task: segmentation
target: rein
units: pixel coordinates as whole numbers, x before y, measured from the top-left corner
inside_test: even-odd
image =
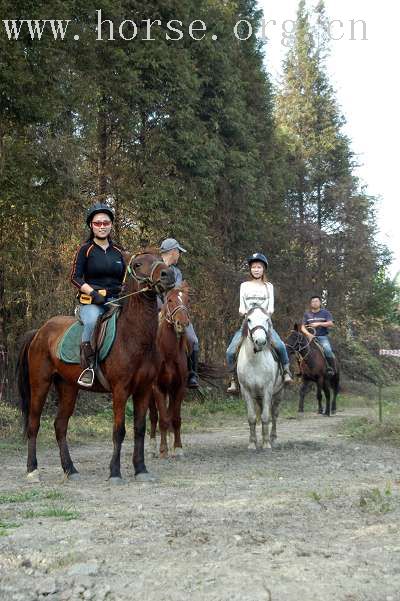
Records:
[[[144,288],[127,294],[118,298],[118,299],[106,302],[104,305],[110,305],[119,306],[118,303],[119,301],[129,297],[135,295],[146,292],[152,289],[150,288],[152,287],[146,287]]]
[[[305,362],[307,358],[311,351],[311,342],[304,336],[306,341],[304,346],[299,345],[302,338],[302,334],[295,330],[292,330],[292,332],[296,332],[297,336],[297,340],[295,346],[286,343],[286,346],[292,350],[296,355],[296,357],[300,363]],[[307,349],[307,353],[303,356],[301,353]],[[300,348],[296,348],[298,344]]]
[[[128,274],[139,284],[146,283],[147,286],[137,291],[132,292],[120,297],[114,301],[109,301],[103,304],[108,305],[119,306],[119,301],[127,298],[131,296],[140,294],[155,289],[157,290],[157,286],[161,283],[160,279],[155,282],[151,281],[156,268],[160,265],[164,265],[164,262],[160,260],[153,262],[151,270],[149,276],[142,276],[137,274],[135,270],[131,265],[133,260],[137,255],[133,255],[129,261],[125,273],[122,284],[124,285]]]

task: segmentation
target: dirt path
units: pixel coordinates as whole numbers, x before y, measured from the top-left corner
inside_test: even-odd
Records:
[[[312,601],[396,601],[400,599],[400,526],[399,480],[400,454],[393,448],[357,444],[337,435],[336,426],[345,414],[332,419],[310,416],[302,420],[281,420],[278,426],[278,445],[271,455],[247,451],[247,424],[239,418],[234,427],[212,433],[185,435],[186,458],[161,462],[148,456],[147,467],[161,479],[155,484],[136,484],[130,468],[131,441],[124,444],[123,467],[126,485],[112,488],[106,480],[111,443],[94,443],[71,449],[83,479],[78,482],[61,483],[59,462],[54,448],[38,451],[43,483],[29,486],[23,478],[25,457],[15,453],[1,458],[1,521],[18,524],[0,538],[0,599],[10,601],[93,599],[97,600],[218,601]],[[59,511],[60,517],[39,517],[51,509]],[[11,491],[19,495],[6,502]]]

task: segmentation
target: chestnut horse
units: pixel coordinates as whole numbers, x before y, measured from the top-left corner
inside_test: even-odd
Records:
[[[295,353],[298,360],[302,381],[302,385],[300,389],[299,404],[298,410],[300,414],[304,414],[304,399],[306,394],[310,388],[312,382],[316,383],[317,387],[318,413],[328,416],[336,413],[336,400],[339,390],[339,369],[336,360],[335,374],[331,376],[327,374],[327,362],[321,350],[314,340],[310,342],[307,337],[303,334],[296,323],[287,340],[286,345],[289,355]],[[326,402],[325,412],[323,411],[322,402],[322,390],[324,391]],[[333,392],[332,405],[330,393],[331,388]]]
[[[144,452],[145,421],[153,381],[157,373],[158,354],[156,347],[156,339],[158,322],[157,293],[162,293],[174,284],[174,272],[152,252],[145,251],[132,257],[128,263],[125,282],[127,298],[123,304],[117,327],[115,341],[108,356],[100,366],[110,385],[113,405],[113,452],[110,464],[110,482],[121,483],[120,458],[121,448],[125,435],[125,408],[128,397],[132,394],[134,406],[134,444],[133,463],[136,478],[140,480],[152,479],[145,466]],[[57,316],[50,319],[39,329],[28,334],[20,352],[17,370],[22,412],[25,420],[24,432],[28,440],[27,470],[29,479],[37,481],[40,477],[37,469],[36,442],[43,408],[50,385],[54,382],[58,395],[58,410],[54,424],[56,437],[60,452],[61,464],[66,476],[70,478],[79,477],[70,455],[66,437],[69,419],[73,413],[79,388],[77,381],[81,371],[80,365],[63,363],[57,356],[58,343],[65,332],[75,320],[69,316]],[[100,384],[95,384],[89,391],[104,392]]]
[[[161,458],[168,457],[167,431],[174,431],[174,455],[179,456],[183,455],[182,445],[180,433],[181,425],[181,405],[186,391],[188,371],[187,362],[188,344],[185,331],[190,322],[188,312],[189,288],[185,281],[167,293],[163,306],[160,312],[157,340],[157,346],[160,356],[160,360],[158,376],[153,386],[153,393],[150,405],[151,433],[150,437],[154,454],[156,454],[156,432],[158,416],[159,414],[161,440],[159,452]]]

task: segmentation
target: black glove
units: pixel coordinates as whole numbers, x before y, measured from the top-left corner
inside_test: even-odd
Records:
[[[101,305],[105,303],[106,299],[106,297],[102,295],[96,290],[92,290],[92,292],[90,292],[90,296],[92,297],[92,301],[94,304]]]

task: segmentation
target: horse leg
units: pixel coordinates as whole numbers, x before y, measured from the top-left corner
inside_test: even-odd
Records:
[[[241,387],[242,393],[247,406],[247,410],[248,420],[250,432],[248,448],[250,450],[256,450],[257,446],[256,425],[256,412],[255,403],[250,393],[243,387]]]
[[[298,411],[300,414],[304,414],[304,400],[307,393],[310,387],[310,382],[307,380],[305,380],[303,378],[303,382],[300,389],[299,396],[299,404]]]
[[[66,476],[73,479],[74,475],[78,475],[78,471],[75,467],[70,456],[69,450],[66,438],[69,420],[74,410],[78,391],[78,387],[73,384],[68,383],[63,380],[57,380],[55,385],[58,395],[58,411],[54,423],[56,437],[60,452],[61,465]]]
[[[180,387],[179,389],[172,394],[173,402],[170,401],[171,413],[172,425],[174,432],[174,452],[177,457],[182,457],[184,454],[182,446],[181,435],[181,407],[185,392],[186,388],[186,382],[185,385]]]
[[[336,373],[333,378],[333,383],[332,381],[333,387],[333,398],[332,402],[331,413],[332,415],[336,414],[336,409],[337,409],[336,405],[336,401],[339,389],[339,375],[340,374]]]
[[[156,404],[155,397],[154,393],[153,393],[150,400],[149,407],[149,411],[151,427],[150,432],[150,446],[153,457],[157,457],[157,449],[156,434],[158,419],[158,412]]]
[[[329,378],[324,378],[323,384],[323,388],[326,400],[326,408],[324,414],[326,416],[330,416],[331,414],[330,392],[330,389]]]
[[[279,413],[279,406],[282,399],[282,393],[280,392],[273,396],[272,403],[271,414],[272,412],[272,426],[270,436],[271,445],[273,446],[275,441],[277,438],[277,433],[276,428],[277,424],[277,420]]]
[[[31,394],[26,432],[28,442],[27,475],[30,480],[37,481],[39,477],[36,449],[37,436],[40,426],[40,421],[43,408],[51,383],[51,374],[50,369],[44,380],[42,373],[38,371],[35,376],[31,376]]]
[[[122,483],[122,480],[120,466],[120,457],[122,444],[126,434],[125,423],[125,411],[128,394],[126,390],[118,388],[112,391],[113,405],[113,454],[110,463],[110,482],[115,484]]]
[[[262,449],[268,451],[272,450],[271,439],[271,423],[272,405],[271,401],[272,397],[272,391],[267,388],[265,391],[263,401],[261,414],[262,430]]]
[[[318,380],[317,385],[317,391],[318,409],[318,414],[323,414],[322,397],[322,386],[320,382]]]
[[[168,456],[168,433],[170,422],[167,406],[167,394],[159,389],[155,387],[154,391],[154,395],[156,400],[157,406],[160,422],[160,458],[165,460]]]
[[[135,474],[135,478],[139,481],[151,481],[155,479],[148,473],[145,465],[144,456],[144,442],[146,427],[146,415],[149,404],[149,396],[151,393],[151,388],[150,391],[142,391],[134,401],[134,442],[133,463]]]

